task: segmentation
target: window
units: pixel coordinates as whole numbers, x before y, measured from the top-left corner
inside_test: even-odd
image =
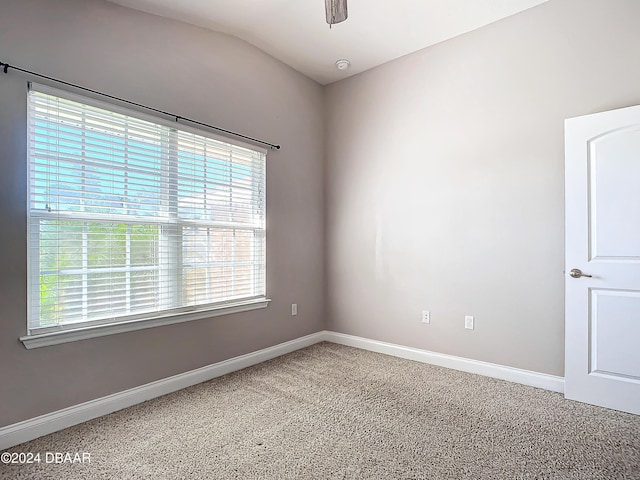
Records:
[[[119,324],[261,302],[265,300],[265,151],[223,139],[184,126],[50,88],[32,84],[28,97],[29,225],[29,336],[106,324]]]

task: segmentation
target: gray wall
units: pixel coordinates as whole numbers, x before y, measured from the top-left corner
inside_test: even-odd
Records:
[[[0,426],[6,425],[328,328],[340,332],[557,375],[563,375],[563,122],[564,118],[640,103],[639,29],[640,3],[635,0],[558,0],[324,88],[238,39],[93,0],[1,0],[0,60],[282,144],[283,149],[268,158],[268,293],[274,302],[264,310],[110,336],[27,351],[18,340],[26,328],[26,96],[25,77],[0,74]],[[463,330],[464,314],[476,315],[476,331]],[[431,309],[432,325],[419,324],[421,309]],[[293,301],[301,306],[297,318],[289,315]]]
[[[0,426],[13,423],[322,330],[324,321],[323,260],[323,89],[312,81],[246,43],[235,38],[95,0],[1,0],[0,60],[202,121],[282,144],[282,150],[268,152],[267,290],[273,301],[268,309],[70,343],[27,351],[18,339],[26,330],[26,79],[14,72],[0,75],[0,325]],[[299,303],[299,316],[290,316],[290,303]]]
[[[563,295],[564,201],[563,119],[640,103],[639,27],[640,3],[636,0],[553,0],[533,9],[329,86],[326,101],[326,173],[327,293],[330,330],[551,374],[563,375],[564,340]],[[464,330],[464,315],[475,315],[476,330]],[[430,309],[432,325],[420,325],[421,310]]]

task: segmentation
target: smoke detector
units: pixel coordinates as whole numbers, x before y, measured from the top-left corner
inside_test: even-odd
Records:
[[[344,59],[340,59],[335,62],[336,67],[340,70],[343,71],[348,69],[350,65],[350,63],[348,60]]]

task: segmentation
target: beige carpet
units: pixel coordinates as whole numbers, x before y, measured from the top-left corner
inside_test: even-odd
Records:
[[[36,464],[20,466],[0,466],[0,477],[14,479],[120,479],[137,478],[160,479],[633,479],[640,479],[640,417],[568,401],[556,393],[332,344],[322,343],[244,370],[145,403],[9,449],[14,452],[90,452],[90,464]]]

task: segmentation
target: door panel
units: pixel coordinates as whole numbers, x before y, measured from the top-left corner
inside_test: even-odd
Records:
[[[565,123],[565,224],[566,229],[565,264],[565,396],[571,399],[634,413],[640,413],[640,106],[569,119]],[[586,276],[570,276],[571,269],[580,269]]]
[[[640,291],[602,290],[591,290],[590,361],[590,373],[597,373],[614,377],[623,377],[623,379],[634,379],[640,381],[640,350],[636,341],[640,336]]]
[[[640,163],[638,157],[640,150],[640,129],[635,128],[619,130],[607,133],[589,142],[589,176],[590,182],[588,194],[590,211],[590,227],[591,259],[635,258],[640,260],[640,230],[631,219],[640,219],[640,196],[636,194],[640,186],[637,181],[640,176]]]

